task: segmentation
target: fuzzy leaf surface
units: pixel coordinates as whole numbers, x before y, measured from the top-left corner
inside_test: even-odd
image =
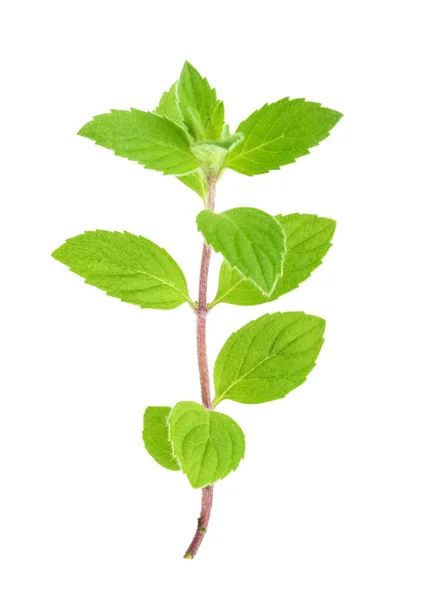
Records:
[[[298,158],[309,153],[309,149],[317,145],[329,135],[329,131],[334,127],[343,115],[336,111],[323,107],[319,103],[308,102],[303,99],[293,99],[285,98],[271,104],[266,104],[251,115],[239,125],[237,132],[241,132],[245,138],[245,142],[235,148],[227,157],[225,166],[233,170],[246,175],[254,175],[266,173],[293,162]]]
[[[286,249],[284,232],[282,227],[276,219],[263,211],[253,208],[236,208],[217,214],[204,209],[197,217],[198,230],[204,235],[206,242],[214,248],[216,252],[220,252],[232,268],[237,269],[242,276],[252,281],[267,296],[271,294],[278,279],[282,272],[283,262]]]
[[[214,381],[216,396],[214,402],[214,406],[224,399],[228,399],[247,404],[263,403],[281,398],[303,383],[313,367],[322,346],[325,321],[318,317],[299,312],[285,312],[265,315],[249,323],[230,336],[217,357],[214,370]]]
[[[142,436],[146,450],[156,462],[165,468],[175,471],[180,470],[180,465],[173,455],[173,451],[171,442],[169,438],[169,430],[168,419],[172,409],[171,407],[160,407],[152,406],[145,409],[143,420],[143,427]]]
[[[199,488],[210,485],[223,478],[236,469],[245,452],[245,440],[243,432],[237,423],[227,415],[206,409],[198,403],[189,401],[184,401],[176,404],[169,417],[170,438],[172,442],[174,453],[180,463],[182,471],[186,474],[193,488]]]
[[[96,116],[77,133],[92,140],[97,144],[114,151],[116,155],[138,162],[147,168],[156,170],[168,174],[180,175],[188,173],[194,170],[199,166],[197,161],[191,152],[188,138],[185,131],[178,125],[166,117],[150,112],[145,112],[133,108],[129,111],[121,110],[113,110],[109,113]]]
[[[336,225],[334,220],[315,215],[294,213],[289,215],[279,215],[274,218],[283,226],[286,237],[286,252],[284,260],[282,276],[278,279],[275,288],[269,297],[265,295],[250,281],[243,277],[225,261],[221,265],[217,294],[211,305],[213,306],[221,302],[238,305],[256,305],[272,301],[298,287],[300,283],[309,278],[311,274],[322,262],[323,258],[329,250]]]
[[[243,138],[241,134],[235,134],[219,140],[209,140],[194,144],[190,147],[192,152],[204,170],[216,173],[220,171],[227,155],[237,145],[242,142]]]
[[[180,77],[178,87],[178,97],[180,108],[184,122],[189,132],[196,141],[209,140],[217,139],[221,137],[222,130],[224,123],[224,105],[217,98],[215,89],[211,88],[208,82],[190,63],[186,62],[183,67]]]
[[[185,276],[176,262],[165,250],[146,238],[128,233],[113,232],[97,230],[88,232],[69,239],[52,254],[53,257],[69,267],[71,271],[83,277],[87,283],[105,291],[109,295],[144,308],[171,309],[190,301]]]

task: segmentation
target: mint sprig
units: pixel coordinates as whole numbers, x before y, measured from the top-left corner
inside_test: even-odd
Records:
[[[80,129],[79,134],[123,157],[167,175],[173,175],[202,198],[205,208],[197,214],[197,227],[203,238],[198,301],[192,301],[182,269],[166,250],[144,237],[126,232],[91,231],[69,238],[52,256],[90,284],[123,301],[145,308],[169,310],[187,303],[195,313],[197,326],[197,351],[202,401],[173,401],[171,406],[151,406],[145,409],[142,436],[146,450],[161,467],[184,474],[192,487],[202,489],[202,504],[196,532],[184,558],[194,558],[207,532],[213,499],[213,485],[237,469],[245,455],[245,437],[239,425],[230,417],[213,409],[225,399],[252,405],[284,397],[303,383],[314,367],[324,340],[325,322],[322,318],[300,312],[279,312],[264,315],[246,324],[228,338],[217,357],[213,372],[214,394],[211,389],[206,346],[208,312],[221,303],[243,306],[269,303],[299,286],[321,263],[330,247],[336,224],[332,219],[299,213],[272,216],[258,208],[237,208],[215,213],[215,186],[227,168],[249,176],[270,172],[294,162],[327,137],[343,115],[318,103],[286,98],[263,106],[243,121],[233,134],[225,120],[224,104],[209,83],[190,63],[186,62],[179,78],[162,96],[154,110],[114,110],[95,117]],[[217,293],[213,301],[207,302],[207,284],[212,249],[223,256]]]

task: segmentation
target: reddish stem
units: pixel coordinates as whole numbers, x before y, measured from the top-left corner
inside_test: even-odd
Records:
[[[199,294],[198,306],[196,312],[197,316],[196,327],[197,351],[198,362],[201,390],[202,403],[205,408],[212,410],[212,406],[210,388],[209,370],[207,358],[206,330],[207,322],[207,286],[209,267],[211,252],[211,247],[205,244],[203,244],[202,257],[200,273]]]
[[[199,295],[198,306],[196,310],[197,320],[196,338],[197,340],[197,352],[201,391],[202,404],[206,409],[213,410],[211,399],[209,369],[208,367],[206,337],[207,314],[208,312],[207,303],[207,290],[209,266],[211,253],[211,247],[204,243],[202,253],[199,284]],[[213,485],[208,485],[202,489],[202,494],[201,511],[195,535],[186,552],[184,558],[189,559],[193,559],[199,548],[207,531],[212,506],[213,494]],[[214,210],[216,178],[208,178],[208,191],[206,203],[207,209]]]
[[[192,541],[189,546],[184,556],[187,559],[193,559],[197,552],[206,534],[211,512],[213,496],[213,486],[207,486],[202,489],[202,496],[201,511],[196,531]]]

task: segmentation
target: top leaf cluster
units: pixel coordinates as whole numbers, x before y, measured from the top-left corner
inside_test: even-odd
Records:
[[[80,134],[113,151],[118,155],[142,164],[147,168],[178,176],[204,199],[206,195],[207,176],[219,177],[225,167],[249,176],[269,172],[289,163],[306,154],[328,136],[329,132],[342,116],[339,112],[323,107],[318,103],[286,98],[270,104],[266,104],[240,123],[235,133],[231,134],[225,119],[224,103],[217,98],[216,92],[191,64],[186,61],[179,78],[162,97],[155,111],[147,112],[133,108],[129,110],[113,110],[109,113],[96,116],[80,130]]]
[[[96,116],[78,132],[121,156],[138,162],[149,168],[175,175],[204,199],[205,209],[197,215],[197,226],[208,244],[225,259],[221,268],[217,295],[208,308],[222,302],[243,305],[260,304],[274,299],[296,287],[312,273],[328,250],[335,226],[334,221],[310,215],[271,215],[257,208],[236,208],[215,214],[212,189],[226,168],[250,175],[260,174],[292,162],[328,136],[331,129],[342,116],[339,112],[323,107],[318,103],[286,98],[264,106],[242,121],[233,135],[225,121],[224,103],[217,98],[216,92],[191,64],[186,62],[177,81],[163,94],[155,111],[147,112],[138,109],[116,110]],[[197,305],[190,297],[184,275],[177,263],[165,250],[146,238],[118,232],[94,231],[70,239],[52,254],[91,284],[122,300],[147,308],[172,309],[186,302],[193,308]]]

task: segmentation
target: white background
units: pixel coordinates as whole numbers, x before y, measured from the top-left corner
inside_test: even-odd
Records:
[[[1,327],[0,504],[0,595],[3,600],[62,600],[260,598],[294,600],[418,600],[421,596],[420,394],[419,389],[420,164],[419,29],[415,2],[230,1],[10,2],[2,14],[1,174]],[[212,365],[228,334],[267,311],[301,310],[327,318],[326,344],[308,381],[284,400],[251,407],[227,401],[219,406],[238,421],[247,435],[246,459],[235,473],[216,485],[214,509],[208,534],[194,562],[181,559],[195,529],[201,497],[181,474],[159,469],[141,445],[142,415],[145,407],[199,399],[193,315],[187,305],[169,312],[138,310],[86,285],[49,255],[68,238],[95,227],[141,234],[166,247],[186,272],[192,294],[195,298],[202,239],[194,227],[201,200],[177,181],[125,160],[75,134],[92,116],[116,108],[154,109],[163,91],[176,79],[186,58],[216,86],[232,128],[259,106],[287,95],[319,101],[346,114],[328,139],[296,163],[268,175],[249,178],[227,171],[218,188],[217,209],[252,205],[272,213],[311,212],[338,220],[333,247],[321,267],[298,289],[270,305],[252,308],[219,305],[209,318],[209,357]],[[215,288],[220,257],[212,258],[212,292]]]

